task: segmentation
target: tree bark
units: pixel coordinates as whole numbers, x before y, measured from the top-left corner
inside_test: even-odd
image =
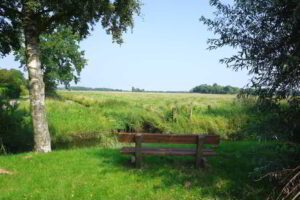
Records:
[[[37,25],[32,14],[30,13],[30,9],[25,10],[24,20],[23,22],[25,39],[27,62],[27,68],[29,76],[30,98],[30,103],[32,120],[33,124],[35,151],[40,152],[51,152],[51,142],[46,115],[45,104],[45,86],[43,80],[43,73],[41,68],[41,64],[39,50],[39,34],[37,29]]]

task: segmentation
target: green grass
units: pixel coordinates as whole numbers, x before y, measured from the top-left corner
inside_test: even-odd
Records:
[[[69,140],[74,136],[89,137],[89,135],[98,136],[108,135],[113,132],[121,131],[130,132],[156,132],[177,134],[192,133],[215,133],[220,135],[224,138],[228,138],[233,134],[241,133],[250,116],[247,114],[248,106],[240,102],[232,95],[212,95],[190,94],[167,94],[133,93],[101,92],[59,92],[63,99],[62,101],[47,99],[47,107],[50,130],[54,138]]]
[[[232,95],[192,94],[188,93],[180,94],[152,93],[110,92],[87,92],[79,91],[75,92],[59,91],[60,99],[46,99],[46,105],[48,121],[52,142],[53,148],[63,148],[75,146],[91,146],[95,145],[108,146],[115,146],[115,140],[113,134],[120,131],[127,132],[150,132],[176,134],[200,134],[207,133],[220,135],[224,139],[255,139],[258,137],[270,137],[273,135],[283,135],[284,129],[281,125],[280,119],[273,112],[258,112],[253,99],[241,100]],[[7,116],[8,121],[5,129],[5,133],[0,133],[0,137],[7,151],[12,152],[19,152],[32,149],[33,141],[31,120],[28,100],[21,100],[21,103],[17,111]]]
[[[153,132],[176,133],[193,133],[216,132],[225,135],[228,131],[228,116],[235,112],[231,107],[234,99],[234,96],[178,94],[152,94],[130,93],[77,93],[73,92],[71,93],[65,92],[60,94],[69,101],[60,102],[51,100],[47,102],[49,120],[55,133],[66,135],[77,133],[109,132],[117,130],[136,132]],[[226,106],[231,106],[228,110],[219,110]],[[212,112],[206,113],[209,105]]]
[[[145,158],[143,169],[135,169],[130,165],[128,156],[121,155],[116,147],[120,146],[116,139],[114,134],[119,131],[134,132],[157,132],[174,134],[197,133],[214,133],[219,135],[224,139],[237,139],[276,134],[282,129],[279,118],[271,112],[258,112],[252,99],[240,100],[231,95],[171,94],[100,92],[64,92],[59,92],[61,99],[46,99],[47,114],[54,152],[46,154],[25,153],[12,155],[0,156],[0,169],[4,169],[14,172],[10,175],[0,175],[0,199],[109,199],[236,199],[265,199],[271,189],[271,184],[264,182],[255,182],[254,178],[268,171],[288,166],[292,161],[297,162],[297,151],[287,145],[243,141],[231,142],[227,141],[222,143],[218,150],[218,156],[209,159],[209,166],[204,170],[197,170],[193,168],[193,158],[171,157],[149,157]],[[28,100],[21,100],[21,104],[16,111],[10,113],[6,116],[5,131],[0,133],[0,148],[3,153],[3,146],[9,152],[19,152],[32,150],[33,142],[31,121]],[[57,149],[83,145],[83,149],[58,150]]]
[[[56,148],[75,146],[85,146],[90,145],[114,146],[115,142],[113,134],[120,131],[127,132],[151,132],[177,134],[198,134],[207,133],[220,135],[224,139],[238,139],[243,138],[252,139],[257,135],[267,134],[271,135],[280,130],[277,126],[274,126],[274,117],[272,113],[260,113],[256,112],[253,100],[249,99],[247,101],[239,99],[232,95],[191,94],[187,93],[183,94],[112,92],[75,92],[59,91],[60,99],[47,99],[46,104],[48,121],[53,147]],[[18,152],[32,148],[32,128],[28,100],[22,100],[17,112],[10,116],[13,125],[7,127],[6,133],[3,137],[4,144],[9,151]],[[25,139],[19,140],[20,136]]]
[[[0,167],[12,171],[13,175],[0,175],[0,199],[47,199],[51,200],[76,199],[102,199],[106,200],[113,199],[144,199],[163,200],[176,199],[180,200],[185,199],[262,199],[266,197],[270,188],[263,182],[254,182],[253,177],[249,175],[260,162],[280,156],[274,153],[275,143],[241,142],[224,142],[218,149],[219,155],[208,160],[209,166],[204,170],[197,170],[193,168],[193,158],[171,157],[145,157],[143,169],[134,169],[129,163],[129,157],[121,155],[117,149],[99,148],[92,148],[65,150],[60,150],[45,154],[25,153],[16,155],[0,156]]]

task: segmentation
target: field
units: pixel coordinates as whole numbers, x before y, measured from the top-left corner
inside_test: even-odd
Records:
[[[11,155],[11,153],[31,151],[33,147],[31,122],[29,112],[29,104],[28,99],[20,100],[20,104],[16,110],[7,116],[7,134],[2,135],[2,141],[0,152],[9,154],[0,156],[0,169],[8,170],[11,174],[6,175],[0,174],[0,199],[176,199],[264,199],[271,192],[271,187],[267,181],[254,181],[261,176],[279,160],[282,165],[287,161],[293,160],[289,153],[296,151],[283,144],[264,140],[264,133],[272,134],[274,129],[278,131],[272,114],[258,112],[252,99],[239,99],[232,95],[173,94],[143,93],[91,92],[75,92],[59,91],[59,98],[47,98],[47,113],[54,151],[48,154],[22,153]],[[118,150],[121,145],[116,140],[115,134],[122,131],[129,132],[157,132],[174,134],[199,133],[212,133],[220,135],[223,141],[218,149],[218,156],[208,159],[209,166],[204,170],[197,170],[193,168],[193,159],[176,157],[147,157],[141,170],[134,169],[129,163],[129,157],[121,155]]]
[[[220,135],[224,139],[262,139],[277,133],[281,130],[280,123],[273,123],[277,120],[272,113],[266,112],[258,112],[253,99],[239,99],[233,95],[220,95],[198,94],[143,93],[119,92],[84,92],[80,91],[76,92],[60,91],[59,98],[50,98],[46,99],[47,113],[53,148],[67,148],[73,146],[102,145],[100,146],[112,147],[116,145],[115,137],[115,133],[120,132],[151,132],[177,134],[194,133],[200,134],[211,133]],[[11,151],[18,152],[32,149],[32,134],[31,119],[29,109],[29,99],[22,99],[16,112],[6,118],[11,122],[7,122],[7,134],[2,137],[7,151]]]
[[[128,93],[106,92],[66,92],[64,91],[59,93],[61,99],[48,99],[46,102],[50,131],[52,135],[53,144],[57,147],[69,145],[80,145],[84,139],[87,143],[100,142],[105,146],[114,144],[112,134],[120,131],[131,132],[155,132],[176,134],[195,133],[214,133],[222,136],[224,139],[241,137],[244,134],[253,135],[257,128],[253,126],[253,119],[258,120],[258,116],[253,117],[253,111],[251,111],[251,101],[246,102],[239,100],[233,95],[214,95],[192,94],[168,94],[146,93]],[[23,126],[30,130],[30,118],[28,114],[22,117]],[[19,109],[24,113],[29,113],[28,101],[23,101]]]
[[[74,134],[74,129],[84,133],[107,132],[119,131],[136,132],[152,132],[175,133],[218,133],[225,136],[235,128],[229,125],[229,121],[237,114],[241,117],[241,108],[235,107],[234,96],[228,96],[181,94],[163,94],[119,93],[89,93],[85,94],[79,93],[62,93],[63,98],[68,99],[59,105],[60,110],[54,109],[58,107],[57,101],[48,101],[49,115],[49,119],[54,128],[54,132],[65,134]],[[72,121],[68,118],[73,116]],[[62,122],[62,115],[65,115]]]

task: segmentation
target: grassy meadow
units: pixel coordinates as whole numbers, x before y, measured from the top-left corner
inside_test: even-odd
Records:
[[[250,116],[248,114],[248,107],[243,102],[239,102],[233,95],[212,95],[190,94],[166,94],[144,93],[126,93],[104,92],[60,92],[61,100],[47,100],[47,108],[50,130],[55,139],[67,140],[78,137],[85,138],[95,137],[100,139],[103,134],[108,135],[119,131],[132,132],[152,132],[177,134],[192,133],[211,133],[218,134],[227,139],[233,135],[241,133]]]
[[[271,186],[266,180],[260,181],[254,181],[277,163],[285,164],[285,161],[297,160],[297,155],[293,155],[295,159],[291,159],[291,152],[297,152],[284,144],[262,140],[262,133],[272,133],[276,128],[276,123],[272,114],[257,112],[253,99],[238,99],[232,95],[175,94],[157,93],[77,92],[59,91],[59,98],[50,98],[46,99],[47,114],[52,141],[55,151],[47,154],[39,154],[23,151],[31,151],[33,147],[32,130],[28,99],[22,99],[16,110],[8,113],[5,134],[1,133],[0,152],[0,172],[0,199],[113,199],[208,199],[264,199],[271,191]],[[222,139],[217,156],[208,158],[208,167],[203,170],[196,170],[193,166],[193,157],[145,157],[143,169],[134,169],[129,162],[130,158],[120,154],[118,149],[121,145],[117,142],[115,134],[122,131],[127,132],[145,132],[179,134],[192,133],[196,134],[212,133],[220,135]],[[10,153],[23,152],[18,154]]]
[[[75,146],[99,145],[106,146],[114,146],[117,144],[115,140],[115,133],[120,132],[144,132],[159,133],[182,134],[203,134],[207,133],[220,135],[224,139],[239,139],[243,138],[252,139],[257,137],[256,133],[261,133],[265,132],[271,135],[274,130],[279,130],[271,123],[275,121],[272,113],[260,113],[256,111],[253,99],[239,99],[234,95],[195,94],[187,93],[143,93],[121,92],[87,92],[79,91],[75,92],[63,91],[59,91],[59,98],[48,98],[46,102],[47,114],[53,147],[56,148]],[[16,151],[30,150],[32,147],[32,131],[29,110],[29,99],[20,100],[20,104],[17,111],[12,117],[13,125],[8,125],[8,129],[14,127],[6,140],[11,143],[7,145],[8,151],[12,149]]]

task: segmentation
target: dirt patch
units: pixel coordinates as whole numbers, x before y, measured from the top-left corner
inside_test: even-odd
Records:
[[[189,189],[192,185],[192,183],[188,181],[187,181],[185,182],[184,183],[184,188]]]
[[[11,175],[14,173],[5,169],[0,168],[0,175]]]
[[[31,155],[26,155],[28,156],[24,156],[23,158],[28,160],[32,159],[33,156]]]

